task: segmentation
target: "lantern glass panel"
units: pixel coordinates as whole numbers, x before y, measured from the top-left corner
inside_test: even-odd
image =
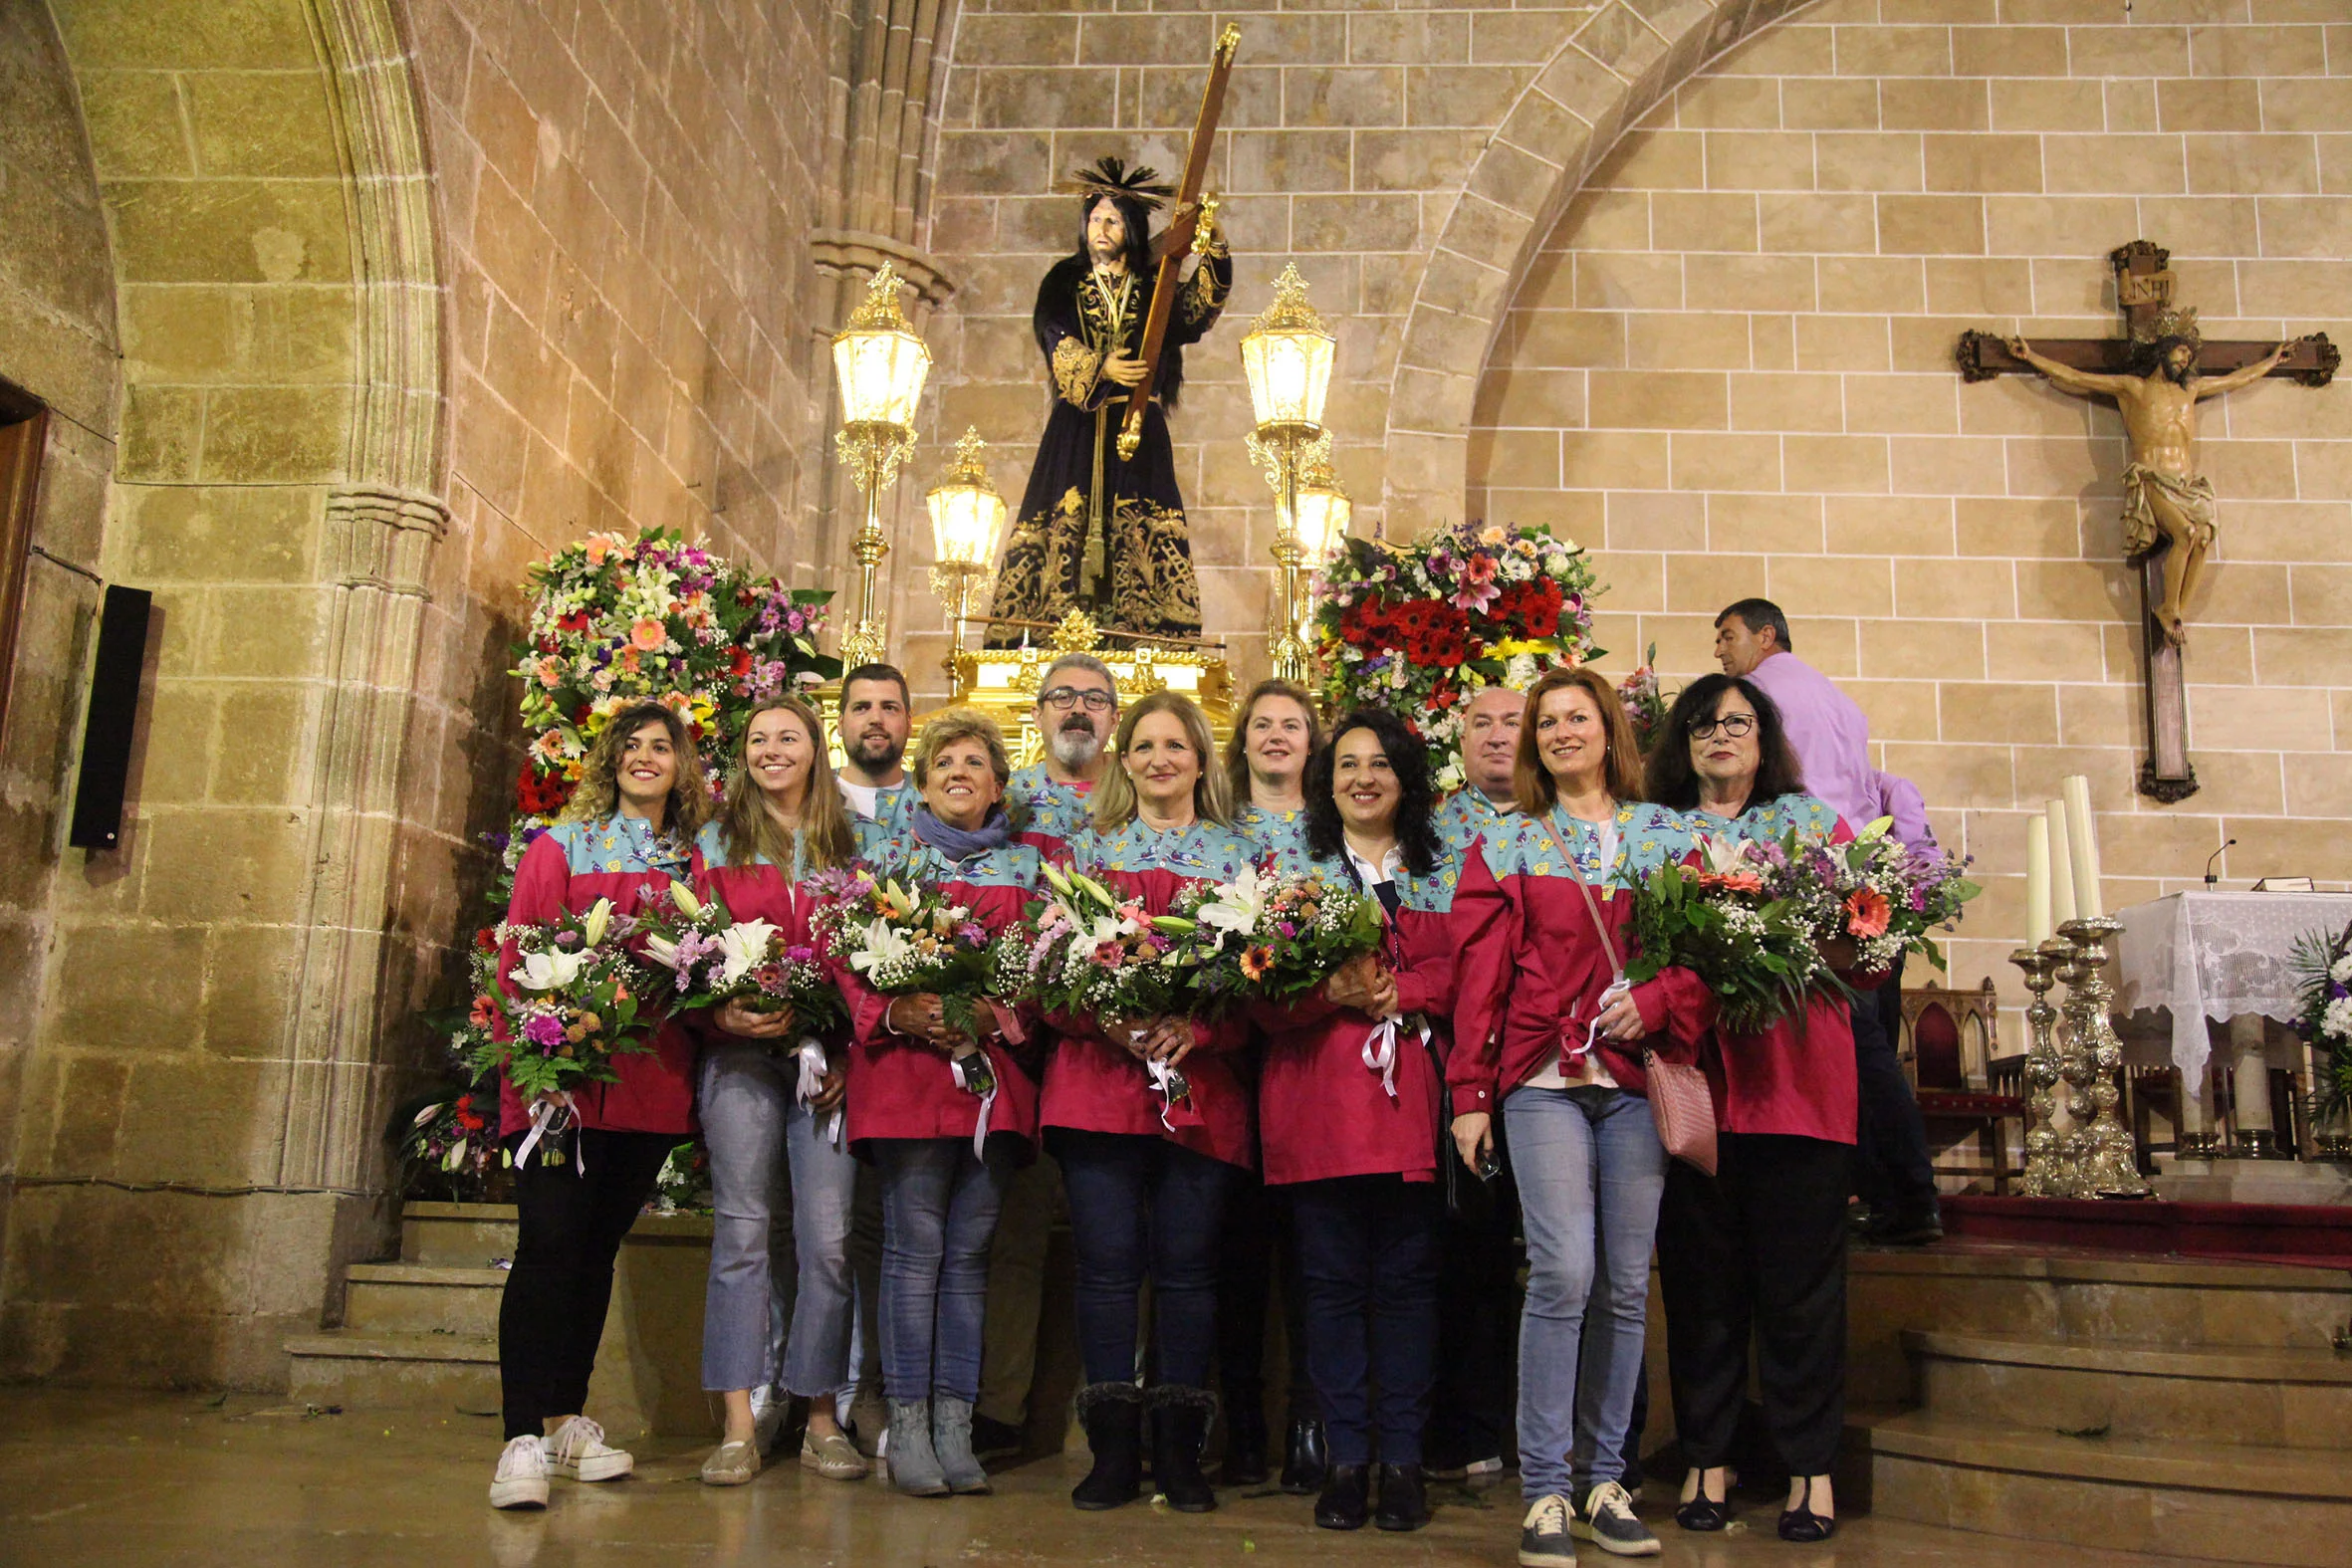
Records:
[[[836,337],[832,346],[845,423],[877,423],[911,428],[931,361],[926,344],[909,330],[849,331]]]
[[[1263,329],[1243,338],[1242,351],[1257,423],[1320,424],[1333,364],[1335,339],[1318,332],[1285,329]]]

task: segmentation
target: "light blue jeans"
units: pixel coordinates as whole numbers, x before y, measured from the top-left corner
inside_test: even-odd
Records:
[[[977,1403],[982,1360],[989,1254],[1012,1164],[1000,1141],[993,1142],[985,1164],[973,1155],[969,1138],[874,1139],[868,1143],[882,1181],[883,1229],[879,1310],[884,1389],[889,1400],[922,1401],[939,1394]]]
[[[811,1397],[833,1394],[847,1385],[852,1300],[847,1241],[857,1165],[844,1146],[836,1149],[823,1135],[832,1113],[818,1116],[796,1102],[798,1063],[755,1042],[711,1044],[701,1058],[699,1110],[709,1151],[715,1210],[704,1328],[703,1381],[706,1390],[752,1389],[773,1378],[786,1392]],[[789,1165],[797,1284],[780,1377],[773,1370],[771,1236],[779,1157]]]
[[[1632,1403],[1643,1365],[1650,1260],[1668,1161],[1645,1098],[1621,1090],[1601,1088],[1547,1089],[1522,1087],[1503,1101],[1508,1145],[1521,1200],[1529,1273],[1521,1331],[1518,1433],[1524,1495],[1530,1500],[1621,1478]]]

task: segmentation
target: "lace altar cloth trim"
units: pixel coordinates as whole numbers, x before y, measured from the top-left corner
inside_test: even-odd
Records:
[[[2205,1070],[2211,1047],[2206,1021],[2253,1013],[2289,1022],[2297,1015],[2292,951],[2305,933],[2336,934],[2352,919],[2352,893],[2186,892],[2135,905],[2116,912],[2125,927],[2116,940],[2111,974],[2118,1013],[2167,1009],[2172,1017],[2172,1061],[2191,1079]]]

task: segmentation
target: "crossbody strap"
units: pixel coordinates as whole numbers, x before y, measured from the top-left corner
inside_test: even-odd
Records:
[[[1555,853],[1563,860],[1582,897],[1611,966],[1613,980],[1622,981],[1625,975],[1608,926],[1603,919],[1596,900],[1589,885],[1583,877],[1573,854],[1564,847],[1552,827],[1547,811],[1535,819]]]

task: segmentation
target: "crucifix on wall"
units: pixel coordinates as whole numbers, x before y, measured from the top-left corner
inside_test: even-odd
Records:
[[[2149,752],[2138,779],[2140,791],[2167,803],[2186,798],[2199,787],[2189,759],[2183,651],[2188,640],[2184,605],[2197,584],[2217,533],[2217,501],[2211,481],[2195,471],[2196,403],[2272,374],[2315,387],[2330,381],[2340,353],[2322,334],[2284,341],[2203,341],[2194,309],[2177,305],[2168,251],[2141,239],[2110,253],[2128,336],[2121,338],[2044,338],[2037,343],[1973,331],[1962,334],[1956,352],[1964,382],[1987,380],[2003,373],[2040,374],[2071,395],[2109,399],[2119,408],[2130,444],[2122,519],[2126,560],[2138,568],[2141,590],[2144,685]]]

